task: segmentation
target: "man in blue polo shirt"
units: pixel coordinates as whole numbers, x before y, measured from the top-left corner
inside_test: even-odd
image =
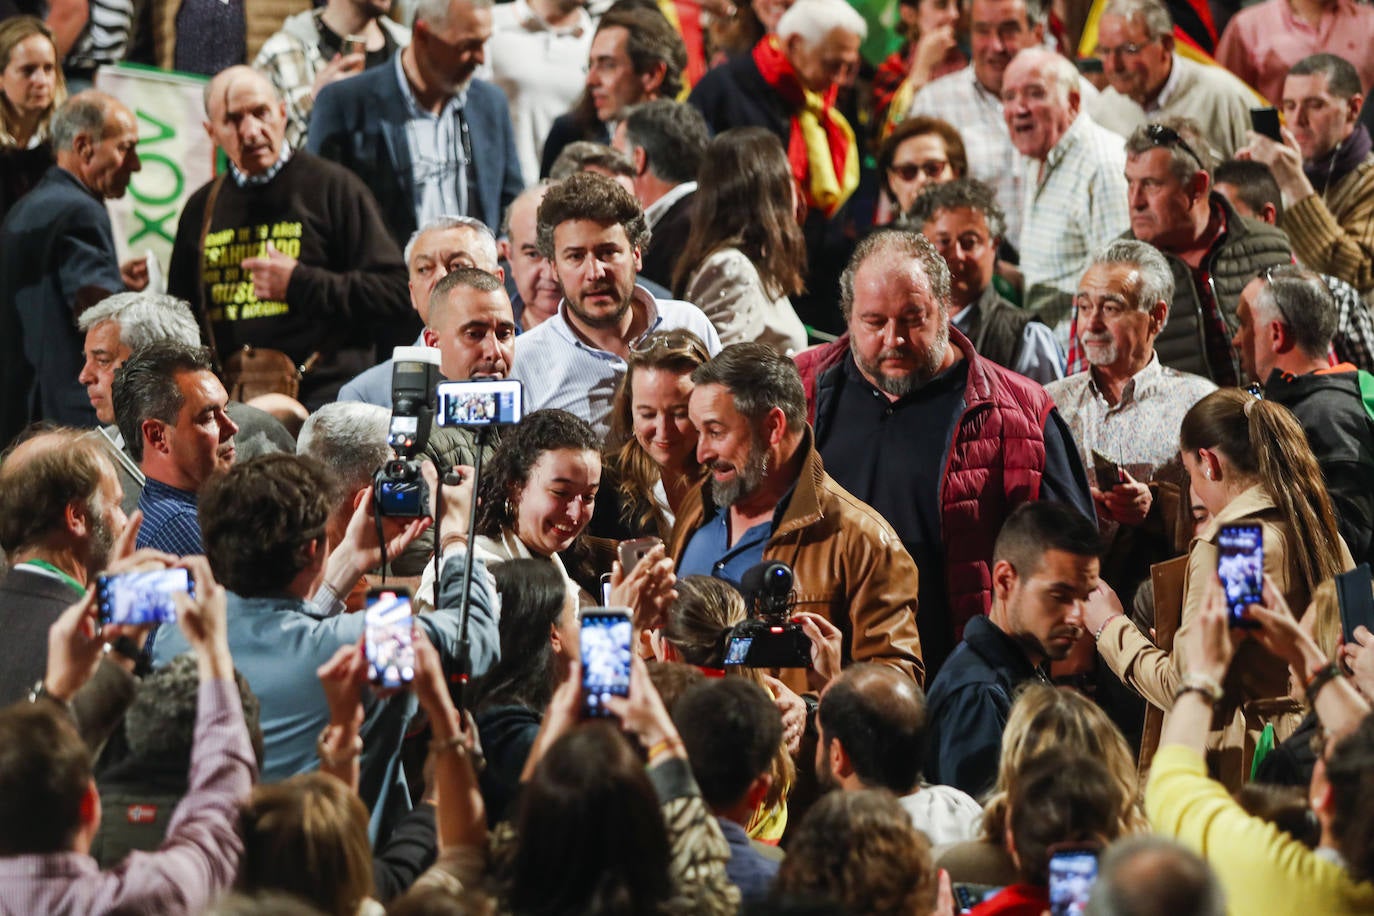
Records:
[[[764,560],[782,561],[794,569],[796,610],[814,612],[834,622],[846,636],[842,661],[872,661],[892,665],[920,682],[924,672],[916,620],[917,568],[890,525],[873,509],[842,490],[825,471],[808,422],[805,393],[796,365],[764,344],[746,343],[729,346],[694,372],[688,415],[700,432],[696,457],[711,475],[685,498],[676,518],[671,547],[679,576],[703,574],[738,582],[746,570]],[[803,672],[795,671],[782,679],[799,692],[809,689]]]
[[[212,370],[208,350],[164,341],[136,351],[115,374],[112,391],[115,415],[124,440],[147,479],[138,504],[145,517],[137,539],[137,547],[150,547],[178,556],[203,554],[200,527],[197,518],[197,493],[208,478],[228,471],[236,459],[233,438],[238,428],[225,412],[229,396]]]

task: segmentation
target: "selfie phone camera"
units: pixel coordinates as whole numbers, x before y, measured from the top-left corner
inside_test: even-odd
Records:
[[[1070,845],[1052,847],[1049,871],[1050,913],[1054,916],[1082,916],[1086,909],[1091,892],[1097,878],[1099,849],[1092,845],[1070,846]]]
[[[102,575],[97,578],[97,607],[101,624],[119,624],[136,625],[170,623],[176,621],[175,593],[182,593],[194,598],[194,586],[188,571],[184,567],[149,571],[124,573],[111,576]]]
[[[1250,604],[1259,604],[1262,600],[1264,562],[1262,529],[1258,524],[1236,524],[1221,526],[1217,539],[1218,552],[1217,571],[1225,596],[1229,625],[1234,628],[1253,629],[1259,626],[1248,614]]]
[[[582,714],[584,718],[598,718],[611,716],[606,700],[613,696],[628,697],[631,673],[633,627],[628,609],[597,607],[584,609],[579,617],[582,688]]]
[[[438,408],[437,421],[440,426],[474,428],[515,425],[523,419],[524,410],[523,387],[519,379],[476,379],[465,381],[446,381],[438,385]]]
[[[413,642],[413,617],[409,593],[399,588],[369,591],[365,613],[365,653],[368,664],[368,675],[371,683],[382,688],[397,688],[405,686],[413,680],[415,671],[415,654]]]

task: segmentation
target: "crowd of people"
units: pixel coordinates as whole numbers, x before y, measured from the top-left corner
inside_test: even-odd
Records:
[[[1374,162],[1365,101],[1374,86],[1374,6],[1353,0],[1096,0],[898,0],[889,16],[842,0],[322,0],[0,1],[0,912],[239,914],[1072,914],[1374,913]],[[117,239],[106,204],[133,192],[143,114],[103,89],[102,69],[128,61],[203,77],[204,128],[223,158],[214,178],[185,196],[167,265]]]

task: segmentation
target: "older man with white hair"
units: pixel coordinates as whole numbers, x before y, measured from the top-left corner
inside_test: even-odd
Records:
[[[1068,342],[1070,313],[1077,286],[1091,254],[1129,227],[1124,169],[1124,139],[1097,125],[1082,108],[1076,67],[1060,54],[1039,47],[1020,51],[1006,69],[1001,92],[1007,126],[1020,157],[1024,190],[1021,245],[1026,307],[1058,332],[1062,344]]]

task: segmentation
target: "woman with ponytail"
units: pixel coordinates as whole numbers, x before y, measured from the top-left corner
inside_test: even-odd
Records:
[[[1355,565],[1338,532],[1332,506],[1319,468],[1300,425],[1286,408],[1234,388],[1215,391],[1194,405],[1184,417],[1180,432],[1180,452],[1194,491],[1213,517],[1191,544],[1184,581],[1181,620],[1174,646],[1202,612],[1207,585],[1216,574],[1219,530],[1225,525],[1259,524],[1263,537],[1264,573],[1272,578],[1290,608],[1306,608],[1317,586]],[[1235,789],[1248,778],[1254,735],[1273,721],[1280,737],[1300,719],[1300,708],[1290,701],[1286,664],[1249,639],[1240,645],[1216,706],[1211,763],[1223,783]],[[1155,707],[1167,713],[1180,690],[1213,688],[1190,677],[1187,659],[1156,647],[1105,601],[1091,601],[1084,618],[1103,658],[1116,674]]]

